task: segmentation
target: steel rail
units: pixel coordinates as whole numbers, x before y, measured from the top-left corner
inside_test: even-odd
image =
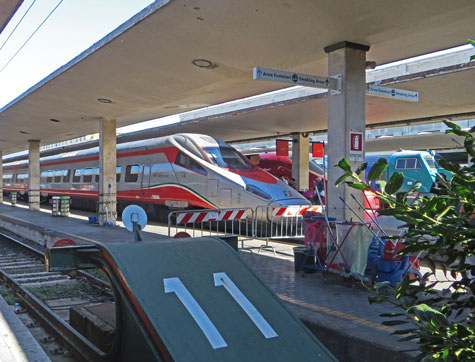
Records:
[[[111,290],[112,288],[110,284],[96,277],[91,274],[81,270],[77,270],[66,273],[73,277],[83,277],[87,279],[90,283],[102,289]],[[41,259],[44,261],[45,256],[44,252],[41,251],[17,239],[10,235],[4,233],[0,231],[0,236],[4,237],[12,242],[16,245],[19,246],[28,252]]]
[[[23,305],[38,319],[40,320],[47,330],[59,337],[63,343],[67,345],[79,359],[86,361],[103,361],[111,359],[111,354],[102,351],[72,327],[54,312],[43,302],[26,289],[21,286],[11,275],[0,268],[0,278],[13,289],[21,300]],[[38,257],[43,256],[44,259],[44,253],[10,236],[0,232],[0,236],[25,249]],[[92,278],[97,280],[99,285],[105,285],[111,289],[110,285],[91,275],[83,272],[86,278]]]

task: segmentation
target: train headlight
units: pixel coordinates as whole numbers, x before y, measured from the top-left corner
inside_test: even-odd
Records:
[[[254,185],[247,185],[245,190],[257,196],[265,199],[270,200],[272,199],[271,196],[256,186]]]

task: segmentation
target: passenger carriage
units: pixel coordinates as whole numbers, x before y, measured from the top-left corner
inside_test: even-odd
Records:
[[[283,182],[249,162],[245,157],[232,147],[219,139],[204,135],[194,134],[179,134],[152,139],[121,144],[117,145],[117,167],[116,172],[118,212],[129,203],[139,204],[144,207],[149,215],[159,214],[167,209],[204,208],[209,209],[239,207],[311,205],[303,196]],[[96,211],[98,195],[99,171],[99,148],[90,149],[41,158],[41,196],[44,201],[55,195],[71,196],[73,206]],[[28,196],[28,162],[12,165],[4,166],[3,180],[5,194],[16,191],[22,196]]]

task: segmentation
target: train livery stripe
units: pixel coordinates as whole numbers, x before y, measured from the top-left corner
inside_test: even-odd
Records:
[[[166,200],[179,201],[187,201],[190,206],[211,209],[218,208],[215,204],[190,188],[179,184],[168,183],[166,184],[154,185],[149,188],[139,189],[121,190],[117,192],[117,200],[120,201],[146,202],[150,202],[158,204],[164,204]],[[48,189],[42,188],[40,192],[43,195],[47,194],[51,196],[57,195],[81,198],[97,198],[98,194],[97,190],[78,190]],[[28,188],[16,188],[7,186],[2,189],[7,192],[28,192]]]
[[[197,206],[212,209],[218,208],[218,206],[194,190],[186,186],[178,184],[170,183],[165,184],[151,185],[149,188],[151,195],[152,200],[154,194],[160,191],[160,188],[166,188],[164,187],[174,188],[176,193],[172,199],[175,200],[179,200],[194,201],[190,198],[190,194],[196,198],[195,202],[190,202],[190,206]],[[161,195],[158,196],[162,197]]]

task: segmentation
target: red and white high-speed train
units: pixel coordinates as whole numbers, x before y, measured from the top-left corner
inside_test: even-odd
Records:
[[[252,164],[240,153],[232,147],[219,139],[199,134],[178,134],[159,138],[121,144],[117,145],[117,199],[119,212],[128,203],[142,204],[151,216],[165,206],[169,208],[222,208],[270,206],[310,205],[309,201],[296,191],[270,174]],[[86,150],[41,158],[41,195],[43,199],[56,195],[71,196],[73,206],[95,210],[98,196],[99,166],[98,147]],[[4,193],[8,194],[14,190],[25,196],[28,191],[28,163],[5,165],[3,175]]]

